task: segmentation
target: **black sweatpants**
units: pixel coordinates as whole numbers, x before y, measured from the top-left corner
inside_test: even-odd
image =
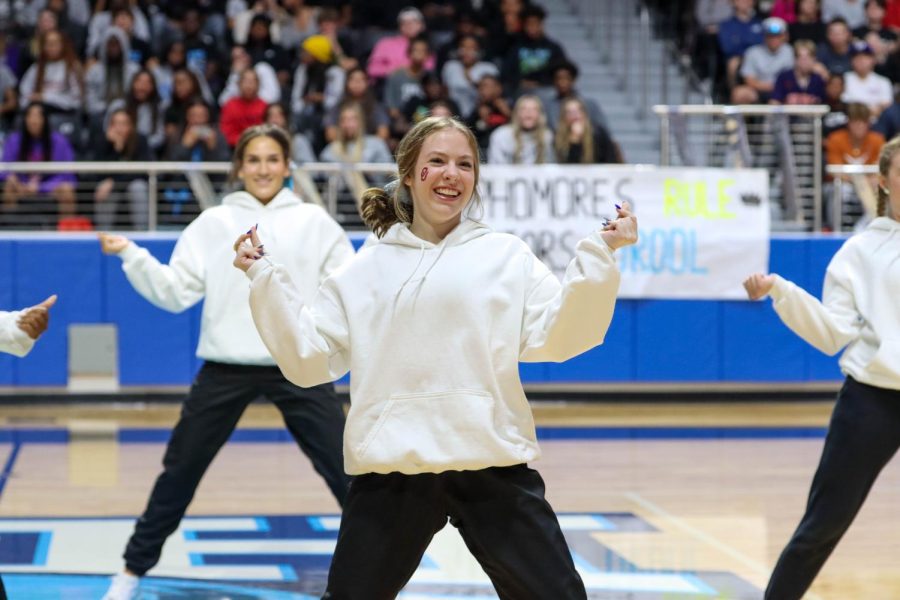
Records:
[[[557,600],[586,599],[586,592],[554,513],[544,496],[545,488],[541,475],[524,465],[494,467],[476,471],[450,471],[438,474],[403,475],[399,473],[358,475],[353,479],[345,506],[324,600],[393,600],[413,574],[435,533],[442,529],[448,520],[458,529],[467,546],[490,578],[500,598],[504,600],[552,599]]]
[[[244,411],[251,402],[261,396],[273,402],[281,412],[288,430],[324,480],[339,503],[343,504],[350,483],[343,467],[342,440],[345,416],[331,384],[302,389],[287,381],[276,367],[247,366],[207,362],[200,371],[183,405],[180,418],[174,429],[163,459],[164,470],[157,479],[144,512],[137,522],[124,554],[127,569],[141,576],[158,562],[164,541],[176,530],[193,497],[199,482],[219,450],[231,435]]]
[[[888,463],[900,446],[900,391],[879,388],[859,383],[848,376],[840,392],[831,420],[819,466],[813,480],[805,513],[797,529],[782,553],[771,576],[765,595],[767,600],[794,600],[802,597],[857,514],[882,468]]]

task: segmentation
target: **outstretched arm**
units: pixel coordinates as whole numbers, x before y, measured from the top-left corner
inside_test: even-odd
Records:
[[[301,387],[309,387],[338,379],[349,370],[349,327],[339,298],[328,282],[323,285],[312,304],[306,303],[285,268],[271,261],[254,228],[250,233],[241,235],[234,245],[236,253],[234,265],[247,274],[251,281],[250,306],[253,319],[260,336],[286,378]]]
[[[49,309],[56,303],[57,295],[53,295],[42,302],[34,306],[15,312],[0,312],[0,352],[7,352],[21,357],[27,355],[33,347],[34,343],[47,328],[49,324]]]

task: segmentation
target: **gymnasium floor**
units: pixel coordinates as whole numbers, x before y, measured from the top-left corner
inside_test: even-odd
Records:
[[[831,402],[731,403],[713,404],[535,404],[544,458],[533,465],[541,471],[591,598],[647,600],[728,598],[759,599],[768,573],[801,514],[831,408]],[[168,430],[177,416],[177,405],[5,405],[0,412],[0,567],[12,600],[97,599],[104,593],[109,574],[121,568],[120,553],[157,474]],[[278,414],[268,405],[256,405],[246,414],[234,439],[224,448],[203,481],[186,520],[167,544],[161,562],[143,584],[143,599],[308,599],[320,595],[339,521],[337,506],[306,460],[280,428]],[[854,525],[829,561],[808,599],[887,599],[900,597],[900,464],[895,460],[887,467]],[[449,524],[435,540],[402,599],[495,599],[487,579]]]

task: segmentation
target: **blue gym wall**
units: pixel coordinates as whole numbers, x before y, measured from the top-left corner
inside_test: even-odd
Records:
[[[132,290],[122,272],[119,259],[102,255],[94,237],[0,237],[0,309],[11,310],[36,303],[55,292],[61,297],[52,313],[51,328],[24,360],[0,354],[0,386],[64,386],[67,382],[67,325],[74,323],[116,323],[119,331],[120,381],[123,386],[187,385],[201,363],[194,355],[200,320],[199,306],[176,316],[153,307]],[[828,357],[812,349],[783,326],[768,302],[632,300],[620,300],[605,345],[562,364],[525,364],[522,368],[523,380],[533,383],[580,382],[795,382],[840,380],[836,357]],[[796,237],[778,237],[771,241],[771,268],[819,297],[826,265],[844,240],[840,237]],[[159,259],[166,262],[174,245],[174,234],[138,239]]]

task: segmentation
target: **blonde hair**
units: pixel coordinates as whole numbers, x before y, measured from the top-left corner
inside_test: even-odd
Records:
[[[880,175],[885,178],[887,177],[894,157],[900,149],[900,135],[892,139],[883,146],[880,153],[878,165]],[[889,201],[889,192],[879,182],[876,214],[880,217],[887,216]]]
[[[380,238],[396,223],[412,224],[414,211],[411,192],[408,185],[403,181],[413,176],[416,164],[425,141],[433,134],[448,129],[459,131],[465,136],[474,157],[473,165],[475,185],[472,200],[480,204],[481,200],[477,190],[480,168],[480,160],[477,141],[471,130],[460,121],[452,117],[428,117],[416,124],[400,141],[396,154],[398,170],[398,178],[384,189],[375,187],[364,190],[360,204],[360,213],[366,225]]]
[[[334,147],[336,155],[346,162],[356,163],[361,161],[363,151],[365,143],[366,127],[366,121],[361,104],[357,102],[348,102],[340,107],[339,111],[338,126],[338,133],[337,138],[334,143]],[[343,130],[340,126],[340,118],[346,111],[352,111],[356,113],[358,119],[359,127],[355,138],[345,138]]]
[[[565,162],[570,148],[570,125],[566,122],[565,115],[566,104],[577,104],[582,114],[584,125],[583,133],[579,142],[582,148],[581,159],[581,164],[591,164],[595,163],[594,130],[584,104],[580,99],[572,97],[563,100],[560,106],[560,119],[555,138],[555,146],[558,162]]]
[[[537,151],[535,164],[543,164],[547,162],[549,157],[545,156],[545,139],[548,131],[546,115],[543,107],[543,103],[538,96],[531,94],[525,94],[516,101],[513,110],[513,116],[511,125],[515,142],[513,156],[513,164],[521,164],[523,145],[523,135],[533,136]],[[538,124],[532,132],[526,132],[522,129],[518,119],[518,111],[521,105],[527,101],[532,101],[537,104],[539,111],[539,115]]]
[[[272,124],[262,124],[250,127],[244,130],[237,143],[233,154],[231,171],[229,173],[228,182],[232,183],[237,179],[237,175],[242,166],[244,154],[249,143],[254,139],[261,137],[268,137],[274,140],[278,144],[282,151],[285,164],[289,163],[291,155],[291,144],[290,135],[282,127]]]

